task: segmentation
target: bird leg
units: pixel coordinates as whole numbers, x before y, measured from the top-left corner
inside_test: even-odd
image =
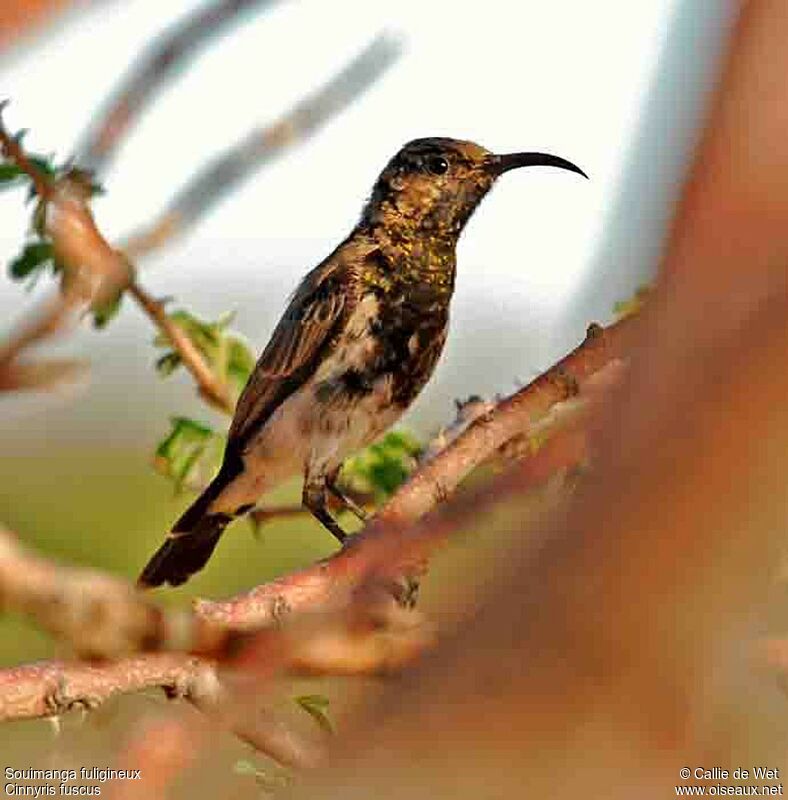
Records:
[[[326,485],[329,491],[336,498],[363,523],[367,523],[368,515],[365,509],[350,496],[348,495],[338,486],[336,480],[337,476],[336,474],[327,478]]]
[[[327,482],[324,476],[320,476],[317,480],[308,477],[304,485],[302,496],[302,503],[325,528],[343,545],[346,541],[347,535],[338,523],[333,518],[328,511],[326,494]]]

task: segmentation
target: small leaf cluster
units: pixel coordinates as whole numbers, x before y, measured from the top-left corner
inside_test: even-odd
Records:
[[[328,714],[328,710],[330,703],[329,699],[323,695],[317,694],[298,695],[294,699],[297,705],[304,711],[309,714],[318,726],[326,732],[332,734],[335,732],[333,724]]]
[[[364,495],[373,495],[377,502],[386,501],[405,481],[417,465],[419,458],[423,451],[423,445],[411,433],[400,430],[387,433],[384,437],[361,452],[345,461],[341,475],[341,483],[350,491]]]
[[[244,340],[227,328],[233,317],[232,313],[222,315],[218,320],[211,322],[203,320],[186,310],[180,309],[168,315],[171,321],[183,330],[211,368],[216,376],[230,388],[236,398],[242,390],[246,383],[255,363],[254,355]],[[170,348],[170,342],[162,333],[154,339],[154,346],[167,349],[156,363],[156,368],[160,376],[165,377],[170,375],[182,365],[182,360],[178,352]]]
[[[35,182],[18,164],[3,159],[0,163],[0,191],[27,185],[28,189],[28,202],[34,201],[28,236],[21,251],[8,265],[8,274],[13,281],[23,283],[30,290],[47,271],[53,276],[64,274],[64,266],[57,256],[54,245],[46,230],[47,199],[37,196]],[[103,191],[101,186],[96,183],[91,173],[68,164],[58,166],[54,164],[53,158],[29,154],[25,157],[35,170],[51,184],[65,179],[88,199]],[[120,307],[121,297],[120,292],[109,301],[93,309],[94,324],[101,329],[117,314]],[[23,134],[16,136],[16,141],[21,144]]]
[[[40,198],[33,210],[29,238],[19,255],[11,261],[8,267],[9,276],[15,281],[27,281],[30,288],[47,268],[54,274],[60,271],[61,267],[56,261],[52,242],[48,238],[45,231],[45,207]],[[30,176],[17,164],[6,161],[0,161],[0,191],[27,185],[28,189],[28,202],[36,199],[35,186]],[[29,155],[28,160],[42,175],[51,180],[55,179],[57,171],[51,160],[40,156]],[[17,135],[17,142],[21,143],[22,135]]]
[[[227,437],[205,424],[183,416],[172,417],[170,431],[157,447],[154,462],[155,469],[172,481],[177,492],[202,489],[219,469]],[[217,377],[230,388],[236,398],[244,387],[255,364],[254,355],[244,340],[227,328],[233,317],[227,313],[215,321],[206,321],[186,310],[181,309],[168,314],[169,319],[185,333]],[[168,377],[183,365],[180,354],[172,348],[167,337],[160,333],[154,338],[154,345],[166,351],[156,360],[156,370],[161,377]]]
[[[170,433],[158,444],[154,460],[154,468],[173,482],[177,494],[185,490],[199,491],[209,482],[220,466],[225,445],[226,437],[207,426],[186,417],[172,417]]]
[[[5,160],[0,162],[0,190],[9,188],[13,188],[31,183],[30,176],[18,165]],[[53,159],[35,155],[27,155],[28,160],[41,174],[50,179],[56,178],[58,170],[52,163]],[[35,192],[31,185],[29,199],[35,197]],[[15,136],[17,142],[21,144],[23,134]]]

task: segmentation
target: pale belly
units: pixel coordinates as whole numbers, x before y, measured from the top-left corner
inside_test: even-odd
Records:
[[[280,406],[257,436],[250,442],[243,456],[244,470],[211,505],[214,510],[236,509],[247,504],[256,504],[263,495],[290,478],[310,473],[333,473],[347,457],[369,445],[395,423],[404,410],[390,403],[389,380],[384,378],[370,393],[361,397],[322,403],[316,401],[317,387],[314,380],[307,383]]]
[[[331,474],[340,467],[345,458],[370,444],[396,422],[405,409],[392,401],[392,379],[389,374],[379,377],[361,391],[348,390],[346,377],[349,370],[361,370],[375,358],[376,340],[369,335],[369,318],[376,313],[375,298],[369,298],[360,304],[336,350],[306,383],[281,404],[258,433],[246,446],[243,453],[244,470],[212,503],[212,511],[234,510],[245,505],[256,504],[263,495],[293,476]]]

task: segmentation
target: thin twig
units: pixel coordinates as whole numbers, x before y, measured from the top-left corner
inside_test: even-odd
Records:
[[[19,138],[13,137],[6,131],[4,126],[0,121],[0,152],[3,157],[15,164],[30,177],[37,195],[43,199],[48,200],[53,200],[53,188],[47,176],[34,164],[28,158],[22,146]],[[4,100],[0,105],[0,116],[9,102]]]
[[[0,346],[0,367],[6,369],[22,352],[36,344],[54,336],[70,325],[76,322],[78,308],[83,304],[74,302],[76,298],[69,294],[58,293],[45,301],[16,328]]]
[[[217,409],[231,415],[234,405],[230,398],[226,384],[219,379],[205,360],[197,347],[179,325],[167,315],[163,303],[150,296],[136,281],[128,286],[128,292],[167,338],[180,357],[185,367],[194,377],[200,396]]]
[[[270,126],[252,131],[192,177],[174,198],[159,219],[130,235],[121,245],[121,249],[136,261],[193,227],[217,202],[257,169],[280,157],[285,150],[307,139],[370,88],[396,59],[400,51],[400,43],[386,35],[380,35],[317,92],[301,101]]]

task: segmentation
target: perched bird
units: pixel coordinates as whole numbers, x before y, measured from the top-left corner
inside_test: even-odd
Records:
[[[264,493],[295,474],[304,474],[302,503],[341,543],[346,535],[326,507],[329,491],[358,515],[362,512],[337,489],[336,479],[344,458],[372,442],[401,416],[431,377],[447,336],[450,301],[455,284],[456,244],[466,222],[501,173],[525,166],[553,166],[585,175],[580,168],[562,158],[540,153],[493,154],[475,143],[445,138],[424,138],[409,142],[391,159],[376,182],[359,222],[349,236],[302,280],[242,392],[232,422],[221,469],[203,493],[180,518],[138,578],[140,586],[179,585],[205,566],[228,522],[250,511]]]

